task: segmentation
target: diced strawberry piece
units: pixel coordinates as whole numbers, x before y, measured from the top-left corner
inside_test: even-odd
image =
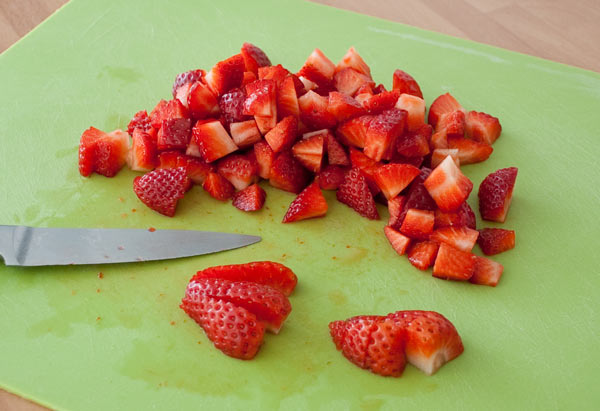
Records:
[[[459,156],[459,151],[456,147],[452,149],[448,148],[445,149],[437,148],[433,150],[431,158],[431,167],[436,168],[446,157],[450,156],[458,168],[461,163]]]
[[[397,230],[400,228],[402,221],[399,219],[402,214],[406,200],[406,196],[397,196],[393,198],[388,200],[387,203],[389,214],[388,225]]]
[[[277,112],[280,119],[289,116],[293,116],[298,119],[300,115],[300,110],[298,102],[298,96],[294,80],[295,76],[291,75],[284,79],[278,87],[277,94]]]
[[[244,108],[244,103],[246,99],[246,92],[240,88],[234,88],[221,96],[218,103],[221,113],[228,127],[232,123],[241,122],[246,120],[249,118],[243,114]]]
[[[278,115],[274,114],[266,117],[260,116],[254,116],[255,121],[260,132],[264,136],[272,129],[277,125],[277,116]]]
[[[164,120],[158,132],[157,141],[157,146],[158,150],[186,149],[190,139],[191,133],[191,123],[190,119],[184,118],[173,118]]]
[[[165,151],[160,153],[157,158],[157,169],[172,169],[180,167],[185,167],[187,164],[186,155],[185,155],[179,151],[173,150],[175,151]]]
[[[435,218],[433,211],[414,209],[408,209],[406,213],[400,228],[401,233],[413,239],[428,239],[433,230]]]
[[[220,110],[219,103],[216,96],[213,93],[204,83],[199,81],[191,84],[187,98],[187,107],[191,116],[195,119],[203,119],[209,117],[218,115]]]
[[[515,232],[511,230],[496,228],[485,228],[479,231],[480,234],[477,242],[485,255],[495,255],[514,248],[515,244]]]
[[[157,161],[157,152],[156,143],[154,139],[140,127],[136,127],[133,131],[132,142],[128,158],[128,162],[131,169],[135,171],[142,171],[146,172],[154,169]]]
[[[425,240],[416,242],[409,248],[407,256],[409,261],[412,265],[420,270],[426,270],[433,265],[437,255],[439,246],[438,242]]]
[[[162,125],[163,121],[166,120],[181,118],[188,118],[189,116],[188,110],[186,108],[178,99],[174,99],[167,101],[161,100],[149,115],[152,126],[153,127],[158,130]]]
[[[425,124],[425,115],[426,107],[423,99],[409,94],[401,94],[396,103],[395,107],[407,111],[407,131],[415,131],[424,126]]]
[[[254,145],[254,151],[255,155],[258,165],[258,173],[261,178],[268,179],[270,178],[270,173],[273,162],[275,158],[275,154],[267,142],[262,140]]]
[[[300,75],[297,75],[297,77],[301,82],[304,88],[305,92],[312,91],[310,90],[315,90],[318,88],[318,84],[315,83],[304,77]]]
[[[358,97],[358,95],[363,95],[364,98],[368,98],[373,95],[377,93],[374,92],[375,83],[371,83],[366,83],[360,86],[360,87],[356,92],[354,97]]]
[[[300,112],[300,118],[307,127],[314,130],[334,127],[336,124],[336,119],[328,110],[328,98],[319,95],[311,90],[298,99],[298,101]]]
[[[328,132],[326,139],[326,147],[328,162],[331,165],[350,166],[350,160],[346,152],[343,147],[335,138],[332,134]]]
[[[241,154],[231,154],[219,160],[217,167],[217,172],[224,177],[238,190],[242,190],[249,186],[249,185],[258,181],[258,164],[253,156]]]
[[[423,95],[419,86],[415,79],[409,74],[401,70],[398,69],[393,72],[393,90],[398,90],[400,94],[412,95],[423,99]]]
[[[481,216],[484,220],[500,222],[504,222],[511,203],[514,186],[516,179],[518,170],[515,166],[498,170],[488,175],[481,183],[478,194],[479,198],[479,207]]]
[[[284,151],[276,155],[270,171],[269,181],[272,186],[280,189],[298,194],[309,184],[309,173],[293,156],[290,151]]]
[[[208,192],[210,196],[220,201],[225,201],[231,198],[235,192],[235,187],[226,179],[221,175],[214,172],[210,172],[206,177],[204,182],[202,185],[203,189]]]
[[[464,137],[465,123],[465,115],[462,109],[441,116],[439,121],[437,125],[436,132],[443,131],[445,132],[447,138],[460,138]]]
[[[433,276],[441,279],[463,281],[470,279],[474,272],[475,268],[475,257],[472,253],[459,250],[445,243],[440,243],[440,245],[433,269]]]
[[[397,153],[394,153],[394,154],[390,160],[390,163],[407,164],[411,165],[415,167],[420,168],[423,164],[425,159],[426,158],[421,156],[417,157],[406,157]]]
[[[214,161],[238,149],[227,132],[219,121],[199,122],[193,127],[192,134],[192,138],[197,146],[202,157],[205,161],[210,162]]]
[[[342,122],[354,117],[357,117],[366,114],[366,110],[362,107],[363,106],[350,96],[343,93],[337,92],[333,92],[329,93],[328,112],[335,117],[338,122]]]
[[[444,212],[438,209],[435,210],[435,228],[452,227],[466,227],[476,230],[476,218],[473,211],[467,202],[464,202],[456,212]]]
[[[458,101],[449,93],[445,93],[434,100],[429,109],[428,122],[437,132],[438,128],[438,123],[444,115],[449,114],[458,110],[464,111],[462,107]]]
[[[413,166],[406,164],[398,164],[390,163],[379,167],[374,173],[374,178],[377,184],[387,199],[392,199],[408,186],[416,176],[420,174],[420,170]]]
[[[406,119],[406,112],[398,109],[391,109],[373,117],[370,123],[366,134],[364,150],[364,154],[376,161],[380,161],[388,150],[393,147],[398,137],[404,132]]]
[[[200,295],[197,300],[186,296],[181,304],[181,308],[204,329],[208,339],[212,341],[216,348],[231,357],[246,360],[252,359],[257,353],[263,340],[265,327],[262,322],[258,321],[256,316],[247,310],[232,303]]]
[[[240,148],[245,148],[251,146],[256,143],[260,141],[262,137],[254,119],[251,119],[246,121],[231,123],[230,126],[230,132],[233,142]]]
[[[431,137],[430,144],[430,145],[433,150],[438,149],[448,149],[448,146],[446,130],[440,130],[442,131],[434,132]]]
[[[187,156],[186,161],[186,171],[188,176],[194,184],[202,185],[210,172],[216,172],[216,167],[212,164],[207,163],[202,160],[201,159]]]
[[[441,366],[459,356],[464,350],[460,336],[452,323],[439,313],[428,311],[400,311],[387,316],[395,321],[404,330],[405,342],[405,354],[408,362],[428,375],[434,374]]]
[[[145,109],[136,113],[133,117],[131,121],[129,122],[127,130],[130,135],[133,136],[134,130],[137,128],[141,129],[141,131],[145,132],[149,132],[152,126],[148,115]]]
[[[115,130],[107,134],[93,127],[84,131],[80,139],[79,152],[79,170],[81,175],[86,177],[90,175],[94,172],[108,177],[112,177],[117,174],[126,162],[129,149],[129,135],[125,132],[121,130]]]
[[[292,148],[292,152],[295,158],[305,167],[312,172],[317,173],[321,170],[325,147],[325,137],[322,135],[314,135],[314,136],[298,141]]]
[[[352,69],[359,73],[366,76],[370,79],[371,78],[371,74],[369,66],[368,66],[359,54],[354,47],[350,47],[347,52],[338,63],[335,68],[335,73],[341,72],[346,69]]]
[[[375,115],[394,108],[399,98],[400,95],[397,91],[394,90],[390,91],[385,91],[375,95],[371,96],[363,101],[362,102],[363,107],[369,112],[369,114]]]
[[[319,186],[318,182],[313,182],[300,193],[291,203],[283,219],[282,223],[289,223],[306,219],[324,216],[327,212],[328,206]]]
[[[170,217],[174,216],[178,201],[183,198],[185,193],[192,183],[187,176],[184,166],[172,169],[158,169],[150,172],[142,176],[137,176],[133,181],[133,187],[134,191],[140,200],[150,208],[166,216]]]
[[[256,183],[255,183],[236,193],[233,196],[232,204],[240,210],[249,212],[252,211],[256,211],[260,210],[263,206],[266,198],[266,192]]]
[[[360,169],[353,168],[347,172],[343,182],[339,187],[336,193],[337,200],[347,205],[356,211],[362,216],[367,218],[376,220],[380,218],[372,195],[366,180]]]
[[[246,85],[246,91],[247,97],[244,103],[243,115],[253,115],[261,117],[267,117],[276,114],[276,94],[277,86],[275,81],[271,79],[266,80],[258,80],[252,83]]]
[[[461,165],[471,164],[481,162],[487,160],[492,153],[493,149],[490,145],[473,140],[461,137],[454,137],[448,136],[447,141],[450,149],[458,149],[458,157]]]
[[[384,227],[384,232],[393,249],[396,251],[398,255],[404,255],[410,243],[410,238],[402,234],[398,231],[388,225]]]
[[[237,54],[227,59],[219,62],[213,66],[206,76],[205,79],[206,83],[215,95],[220,96],[226,92],[234,88],[240,87],[244,77],[245,65],[242,54]]]
[[[475,260],[475,267],[473,275],[469,280],[472,284],[486,285],[494,287],[497,285],[503,272],[504,267],[499,263],[484,257],[474,256]]]
[[[184,107],[188,108],[188,101],[189,93],[191,88],[194,83],[186,83],[178,88],[176,93],[175,98],[176,99],[181,102],[181,103]]]
[[[397,151],[400,155],[408,157],[423,157],[430,153],[429,142],[432,134],[432,130],[431,126],[425,124],[413,131],[404,133],[398,140],[396,146]]]
[[[196,70],[192,70],[181,73],[177,75],[174,81],[172,89],[172,93],[174,98],[176,97],[178,89],[182,86],[187,84],[191,84],[201,80],[206,74],[205,70],[198,69]]]
[[[258,77],[260,80],[267,79],[271,79],[275,81],[278,88],[283,80],[291,74],[291,73],[280,64],[279,65],[260,67],[258,70]]]
[[[288,116],[283,119],[273,128],[269,132],[265,134],[265,139],[274,152],[277,153],[288,149],[293,145],[297,138],[298,134],[298,122],[296,118],[292,116]]]
[[[425,181],[424,184],[427,190],[438,206],[443,211],[456,211],[460,206],[468,197],[473,187],[472,183],[460,170],[456,165],[450,156],[449,156],[436,167]]]
[[[471,111],[467,113],[465,121],[465,130],[466,136],[474,140],[490,145],[494,143],[500,135],[502,129],[498,118],[492,116],[482,112]]]
[[[339,186],[343,181],[347,169],[343,167],[332,165],[327,165],[318,173],[317,178],[320,188],[326,190],[337,190]]]
[[[336,134],[342,143],[348,146],[353,146],[361,148],[364,148],[367,132],[371,121],[373,120],[374,116],[369,115],[366,115],[351,119],[339,125],[336,131]]]
[[[374,86],[375,84],[373,80],[368,76],[361,73],[351,68],[344,68],[334,74],[334,86],[337,91],[351,96],[355,95],[360,88],[364,85]]]
[[[245,71],[243,75],[243,78],[241,88],[245,89],[245,87],[246,85],[255,81],[258,79],[257,75],[253,72],[249,71]]]
[[[297,75],[305,78],[321,86],[326,86],[330,84],[333,79],[335,68],[335,64],[325,56],[321,50],[315,49],[307,59],[303,66],[300,70]]]
[[[430,236],[430,240],[448,244],[461,251],[470,252],[477,241],[480,232],[464,226],[460,227],[445,227],[436,229]]]
[[[163,113],[167,105],[167,101],[161,99],[151,111],[149,115],[150,123],[155,129],[159,129],[162,123],[163,117]],[[180,104],[179,100],[177,100]]]
[[[358,168],[362,172],[365,177],[371,191],[374,196],[381,191],[375,179],[375,172],[382,164],[368,157],[360,151],[351,147],[350,150],[350,156],[351,166],[354,168]]]
[[[406,214],[407,210],[411,208],[433,211],[437,208],[435,202],[431,197],[425,187],[424,182],[431,173],[431,169],[424,167],[421,170],[421,174],[415,178],[411,184],[407,195],[403,213]],[[404,215],[400,218],[404,220]]]
[[[268,57],[264,51],[258,47],[250,43],[243,43],[241,50],[241,55],[242,55],[245,67],[245,71],[252,72],[257,75],[260,67],[268,66],[272,65]]]
[[[383,84],[379,84],[373,88],[373,93],[376,94],[380,94],[388,91],[384,85]]]
[[[191,282],[200,278],[218,278],[233,281],[246,281],[266,285],[282,292],[285,296],[289,296],[293,291],[297,283],[297,277],[291,269],[279,263],[267,261],[261,261],[242,264],[228,265],[210,267],[203,270],[199,271],[192,277]]]

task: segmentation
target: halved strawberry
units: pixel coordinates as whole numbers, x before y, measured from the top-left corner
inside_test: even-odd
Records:
[[[327,132],[326,139],[326,143],[327,159],[329,164],[331,165],[350,166],[351,164],[348,155],[343,147],[331,133]]]
[[[365,99],[359,99],[357,93],[356,99],[360,101],[363,106],[368,112],[370,114],[375,115],[394,108],[400,96],[399,92],[395,90],[390,91],[385,91],[378,94],[375,94]]]
[[[404,132],[406,121],[406,111],[397,109],[390,109],[379,114],[373,117],[369,124],[365,139],[364,154],[376,161],[380,161],[390,148],[394,146],[397,138]]]
[[[185,193],[192,183],[187,176],[184,166],[172,169],[158,169],[150,172],[142,176],[137,176],[133,181],[133,187],[134,191],[140,200],[150,208],[166,216],[170,217],[174,216],[178,201],[183,198]]]
[[[337,190],[339,186],[343,181],[347,168],[333,165],[327,165],[318,173],[316,179],[318,182],[321,189],[328,190]]]
[[[476,218],[474,212],[466,201],[455,211],[453,212],[444,212],[438,209],[435,210],[435,228],[452,227],[466,227],[476,230]]]
[[[328,112],[335,117],[338,122],[342,122],[354,117],[358,117],[367,113],[363,106],[350,96],[346,94],[335,91],[329,93],[328,107],[327,108]]]
[[[220,111],[219,101],[207,85],[199,81],[191,84],[187,98],[187,107],[191,116],[195,119],[203,119],[209,117],[218,115]]]
[[[298,194],[309,184],[309,173],[293,156],[290,151],[284,151],[276,155],[270,171],[269,182],[272,186],[280,189]]]
[[[490,145],[473,140],[461,137],[454,137],[448,136],[447,140],[449,148],[458,150],[458,157],[461,165],[471,164],[481,162],[487,160],[492,153],[493,149]]]
[[[436,229],[430,236],[430,240],[448,244],[461,251],[470,252],[477,241],[479,235],[479,231],[463,226],[461,227],[445,227]]]
[[[82,176],[86,177],[90,175],[94,172],[109,177],[115,176],[126,162],[129,148],[129,134],[120,130],[116,130],[108,134],[93,127],[91,127],[82,133],[79,148],[79,171]]]
[[[484,254],[489,255],[495,255],[514,248],[515,244],[515,232],[511,230],[496,228],[485,228],[479,231],[480,235],[477,241]]]
[[[248,116],[243,114],[246,97],[245,91],[240,88],[234,88],[221,96],[218,103],[221,113],[228,127],[232,123],[240,122],[248,120]]]
[[[252,83],[246,84],[246,94],[247,96],[243,108],[243,114],[248,115],[252,115],[262,117],[269,117],[275,115],[277,110],[276,97],[277,86],[275,81],[271,79],[266,80],[258,80]]]
[[[280,119],[291,115],[298,119],[300,115],[300,110],[298,102],[298,96],[294,80],[295,76],[291,75],[284,79],[278,87],[276,100],[277,102],[277,112]]]
[[[433,276],[441,279],[463,281],[468,280],[473,275],[475,268],[475,257],[472,253],[459,250],[445,243],[440,243],[440,245],[433,269]]]
[[[400,155],[408,157],[423,157],[429,154],[430,150],[429,144],[432,133],[432,127],[427,124],[423,124],[422,126],[413,131],[406,132],[398,138],[396,145],[396,150]]]
[[[405,351],[407,361],[428,375],[434,374],[441,366],[459,356],[464,350],[460,336],[452,323],[439,313],[428,311],[400,311],[387,316],[395,321],[403,329],[406,344]]]
[[[261,141],[262,137],[254,119],[244,121],[232,123],[230,125],[230,132],[233,142],[240,148],[245,148],[251,146],[260,141]]]
[[[454,138],[460,138],[464,137],[465,123],[465,115],[463,110],[459,109],[447,114],[442,115],[439,120],[435,129],[436,133],[441,131],[445,132],[447,138],[453,137]]]
[[[315,181],[303,190],[291,203],[283,219],[282,223],[289,223],[306,219],[324,216],[327,212],[328,206],[319,186],[318,182]]]
[[[201,159],[188,156],[186,156],[186,163],[185,167],[186,169],[187,175],[195,184],[202,185],[210,172],[215,172],[216,168],[214,164],[207,163]]]
[[[434,223],[435,219],[433,211],[421,210],[412,208],[407,210],[400,228],[401,233],[413,239],[428,239],[430,234],[433,232]]]
[[[486,285],[494,287],[497,285],[503,272],[504,267],[499,263],[484,257],[474,256],[475,260],[475,267],[473,275],[469,280],[472,283],[482,285]]]
[[[174,119],[181,118],[189,118],[189,113],[186,107],[177,99],[167,101],[161,100],[151,112],[149,116],[152,126],[153,127],[158,130],[161,127],[164,120]]]
[[[184,118],[171,118],[163,121],[161,127],[158,132],[157,139],[157,150],[167,150],[178,149],[182,150],[186,149],[191,137],[191,123],[190,119]]]
[[[328,110],[328,98],[322,96],[311,90],[298,99],[301,121],[308,127],[313,130],[328,128],[333,128],[336,124],[336,119]]]
[[[315,135],[305,139],[302,139],[292,146],[292,152],[295,158],[305,167],[312,172],[317,173],[321,170],[325,148],[325,137],[322,135]]]
[[[225,201],[231,198],[235,192],[235,188],[229,181],[219,174],[215,172],[210,172],[206,177],[204,182],[202,185],[203,189],[208,192],[210,196],[220,201]]]
[[[191,281],[201,278],[219,278],[231,281],[248,281],[269,286],[278,290],[288,297],[293,291],[297,283],[297,277],[292,270],[282,264],[269,261],[254,262],[241,264],[217,266],[207,268],[198,272],[192,277]]]
[[[343,182],[339,187],[336,193],[337,200],[347,205],[364,217],[377,220],[379,216],[374,200],[366,180],[360,169],[353,168],[347,172]]]
[[[379,167],[374,173],[374,178],[377,184],[387,199],[392,199],[408,186],[416,176],[420,175],[420,170],[412,165],[390,163]]]
[[[258,47],[250,43],[245,42],[241,48],[241,55],[242,55],[245,67],[245,71],[253,72],[254,74],[258,74],[258,68],[272,65],[268,57],[264,51]]]
[[[243,190],[251,184],[257,182],[259,178],[258,173],[258,164],[255,159],[255,158],[247,154],[231,154],[219,160],[217,167],[217,172],[224,177],[238,190]]]
[[[367,85],[374,86],[375,84],[373,80],[368,76],[357,71],[351,68],[344,68],[334,74],[334,86],[337,91],[351,96],[355,95],[362,85]]]
[[[340,141],[347,146],[353,146],[361,148],[364,148],[367,132],[371,121],[373,120],[374,116],[369,115],[365,115],[355,118],[354,118],[342,123],[337,127],[336,134]]]
[[[398,255],[404,255],[410,243],[411,239],[388,225],[384,227],[384,232],[393,249],[397,252]]]
[[[393,72],[393,84],[392,89],[397,90],[402,94],[412,95],[423,99],[423,95],[419,86],[415,79],[409,74],[401,70],[398,69]]]
[[[464,111],[462,107],[458,101],[449,93],[446,93],[436,98],[429,108],[428,122],[437,132],[438,128],[438,123],[443,116],[449,114],[458,110]]]
[[[220,96],[233,88],[240,87],[243,79],[245,68],[245,63],[242,54],[237,54],[227,59],[216,63],[207,74],[205,78],[206,84],[208,85],[215,95]]]
[[[139,127],[143,132],[149,132],[152,126],[148,115],[145,109],[136,113],[133,117],[131,121],[129,122],[127,130],[130,135],[133,136],[134,130]]]
[[[256,183],[255,183],[238,192],[233,195],[232,204],[237,208],[243,211],[256,211],[260,210],[263,206],[266,198],[266,192]]]
[[[267,142],[263,140],[261,140],[254,145],[254,152],[258,165],[258,173],[260,177],[265,179],[269,179],[272,165],[275,158],[275,154]]]
[[[510,206],[514,187],[518,171],[517,167],[511,167],[498,170],[488,175],[481,183],[478,194],[479,200],[479,207],[482,219],[490,221],[504,222]]]
[[[187,84],[191,84],[201,80],[206,74],[205,70],[199,69],[195,69],[197,70],[192,70],[181,73],[177,75],[174,81],[172,89],[172,93],[174,98],[176,97],[177,91],[180,87]]]
[[[368,66],[359,54],[354,47],[350,47],[347,52],[338,63],[335,67],[335,74],[346,69],[352,69],[366,76],[370,79],[371,78],[371,74],[369,66]]]
[[[436,167],[425,181],[424,184],[427,190],[438,206],[443,211],[456,211],[460,206],[468,197],[473,187],[472,183],[460,170],[449,155]]]
[[[446,157],[450,156],[458,168],[461,163],[459,156],[459,152],[458,148],[437,148],[433,150],[431,158],[431,167],[436,168]]]
[[[376,328],[376,322],[386,317],[369,315],[370,316],[358,316],[350,318],[346,320],[330,322],[329,326],[330,332],[334,343],[339,351],[340,349],[343,355],[350,361],[361,368],[366,368],[365,364],[368,353],[367,352],[371,335]]]
[[[395,105],[396,108],[404,110],[407,112],[407,131],[415,131],[425,125],[425,113],[426,109],[425,102],[422,98],[408,94],[401,94]]]
[[[197,299],[185,296],[180,307],[203,328],[208,339],[212,341],[216,348],[220,350],[225,354],[232,357],[246,360],[254,358],[262,344],[265,328],[255,315],[247,310],[232,303],[204,296]]]
[[[216,120],[212,121],[206,122],[197,122],[192,131],[192,138],[194,142],[198,147],[201,156],[205,161],[210,162],[214,161],[228,154],[237,150],[238,148],[220,122]]]
[[[317,48],[310,55],[298,73],[298,76],[304,77],[320,86],[328,86],[332,81],[335,69],[335,64],[325,56],[322,51]]]
[[[402,214],[406,200],[406,196],[400,196],[400,195],[388,200],[387,203],[389,214],[388,225],[397,230],[399,230],[402,222],[400,219],[400,217]]]
[[[437,255],[439,247],[439,243],[433,241],[426,240],[413,243],[409,249],[407,256],[409,261],[412,265],[420,270],[426,270],[433,265]]]
[[[482,112],[471,111],[467,113],[465,121],[465,130],[466,136],[474,140],[491,145],[495,142],[500,135],[502,129],[498,118],[492,116]]]
[[[289,116],[283,119],[273,128],[265,134],[265,139],[273,151],[276,153],[289,149],[293,145],[297,138],[298,134],[298,122],[296,118],[297,117]]]
[[[157,152],[156,143],[154,139],[140,127],[136,127],[133,131],[132,142],[128,158],[128,163],[130,168],[135,171],[142,171],[146,172],[154,169],[157,161]]]

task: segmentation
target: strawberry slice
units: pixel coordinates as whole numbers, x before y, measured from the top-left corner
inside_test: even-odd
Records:
[[[249,186],[249,185],[258,181],[258,164],[253,156],[253,151],[252,156],[248,154],[231,154],[219,160],[217,167],[217,172],[226,179],[234,186],[236,190],[242,190]]]
[[[430,150],[429,144],[432,134],[432,127],[427,124],[423,124],[422,126],[413,131],[409,131],[400,136],[396,144],[397,153],[403,156],[412,158],[415,157],[423,157],[429,154]]]
[[[354,118],[342,123],[337,127],[336,134],[342,143],[348,146],[352,146],[362,148],[365,146],[366,137],[369,126],[374,117],[370,115],[366,115]]]
[[[344,68],[334,74],[334,86],[336,90],[353,97],[363,85],[368,85],[374,88],[375,84],[374,81],[368,76],[357,71],[351,68]]]
[[[141,176],[137,176],[133,181],[133,187],[134,191],[140,200],[150,208],[166,216],[170,217],[174,216],[178,201],[183,198],[185,193],[191,185],[191,181],[187,176],[184,166],[172,169],[157,169]]]
[[[207,162],[212,162],[227,155],[228,154],[237,150],[238,148],[233,141],[223,126],[219,121],[215,120],[214,121],[204,122],[197,122],[192,131],[192,139],[197,146],[201,157]]]
[[[503,272],[503,266],[499,263],[484,257],[474,256],[475,260],[475,269],[473,275],[469,280],[472,284],[486,285],[494,287],[497,285]]]
[[[388,225],[384,227],[384,232],[386,237],[390,243],[392,247],[397,253],[399,255],[404,255],[410,243],[410,238],[405,236],[395,229]]]
[[[378,316],[356,316],[343,321],[335,321],[329,324],[330,333],[336,346],[349,361],[361,368],[366,368],[367,350],[370,343],[371,334],[375,331],[377,321],[383,320],[386,317]]]
[[[347,205],[356,211],[362,216],[370,219],[377,220],[380,218],[372,195],[366,180],[364,176],[360,170],[356,168],[352,168],[346,175],[336,194],[337,200]]]
[[[462,227],[446,227],[437,229],[431,234],[430,239],[436,242],[448,244],[461,251],[470,252],[477,241],[480,232],[464,226]]]
[[[300,119],[308,128],[315,130],[329,128],[336,126],[336,119],[328,110],[328,97],[324,97],[311,90],[298,99],[298,101],[300,112]]]
[[[406,111],[397,109],[391,109],[373,117],[369,124],[365,139],[364,154],[376,161],[380,161],[390,148],[394,146],[397,138],[404,132],[406,119]]]
[[[399,98],[400,94],[395,90],[390,91],[384,91],[378,94],[375,94],[371,96],[367,96],[359,99],[359,94],[357,94],[356,98],[363,106],[367,110],[369,114],[375,115],[394,108]]]
[[[474,230],[476,229],[476,218],[474,212],[467,202],[464,202],[456,212],[444,212],[438,209],[435,210],[435,228],[452,227],[450,226],[461,227],[465,226]]]
[[[277,107],[276,98],[277,85],[275,81],[271,79],[265,80],[258,80],[252,83],[246,84],[246,93],[247,97],[244,103],[243,110],[243,114],[248,115],[252,115],[260,117],[269,117],[276,116]]]
[[[335,73],[337,73],[347,69],[351,69],[366,76],[370,79],[371,78],[371,74],[369,66],[368,66],[359,54],[354,47],[350,47],[347,52],[338,63],[335,67]]]
[[[464,350],[460,336],[452,323],[439,313],[428,311],[399,311],[388,316],[403,328],[405,339],[405,354],[408,362],[428,375],[434,374],[441,366],[459,356]]]
[[[226,92],[234,88],[240,87],[244,76],[245,64],[242,54],[237,54],[227,59],[216,63],[207,74],[205,78],[205,81],[215,95],[220,96]]]
[[[417,97],[423,99],[423,95],[419,86],[415,79],[409,74],[401,70],[398,69],[393,72],[393,83],[392,90],[398,90],[400,94],[412,95]]]
[[[266,193],[259,185],[255,183],[236,193],[233,196],[232,204],[240,210],[249,212],[252,211],[256,211],[261,210],[263,206],[266,198]]]
[[[285,320],[291,311],[292,307],[287,297],[277,289],[253,282],[241,281],[231,281],[219,278],[199,278],[188,283],[183,301],[186,304],[200,305],[207,297],[217,299],[224,303],[230,303],[238,307],[243,308],[255,315],[258,321],[264,324],[266,329],[275,334],[279,332]]]
[[[431,167],[436,168],[446,157],[450,156],[458,168],[461,163],[460,161],[458,148],[437,148],[433,150],[431,158]]]
[[[487,160],[492,153],[493,149],[490,145],[473,140],[461,137],[454,137],[448,136],[447,138],[449,149],[458,149],[458,158],[461,165],[471,164],[481,162]]]
[[[515,232],[511,230],[496,228],[485,228],[479,231],[479,237],[477,241],[483,253],[487,255],[495,255],[514,248],[515,244]]]
[[[460,170],[449,155],[432,172],[427,178],[424,183],[425,187],[438,206],[443,211],[453,211],[457,210],[469,195],[473,187],[472,183]]]
[[[458,110],[464,111],[460,104],[449,92],[440,96],[434,100],[429,109],[428,122],[437,132],[438,128],[438,123],[444,115],[449,114]]]
[[[197,119],[205,119],[205,118],[218,115],[220,111],[220,106],[219,101],[207,85],[199,81],[191,84],[186,100],[187,107],[192,118]]]
[[[469,252],[459,250],[445,243],[440,243],[440,245],[433,269],[433,276],[441,279],[462,281],[470,279],[474,272],[475,268],[475,256]]]
[[[231,198],[235,192],[235,188],[229,181],[219,174],[214,172],[210,172],[206,177],[204,182],[202,185],[203,189],[208,192],[210,196],[220,201],[225,201]]]
[[[326,165],[317,175],[316,181],[317,180],[321,189],[328,190],[337,190],[341,183],[343,182],[346,171],[347,173],[347,168],[342,167],[333,165]]]
[[[367,113],[363,106],[350,96],[340,92],[334,91],[329,93],[328,107],[327,108],[328,112],[335,117],[338,122],[342,122],[354,117],[358,117]]]
[[[510,206],[514,187],[518,171],[517,167],[511,167],[498,170],[488,175],[481,183],[478,194],[479,200],[479,207],[481,216],[484,220],[500,222],[504,222]]]
[[[407,210],[400,228],[401,233],[413,239],[428,239],[430,234],[433,232],[434,223],[435,219],[433,211],[421,210],[412,208]]]
[[[391,163],[379,167],[374,172],[374,177],[375,181],[385,196],[388,200],[395,197],[414,180],[414,178],[420,174],[420,170],[412,165]]]
[[[425,113],[426,109],[425,102],[422,98],[409,94],[401,94],[396,103],[394,108],[405,110],[407,113],[407,131],[415,131],[425,125]]]
[[[157,136],[157,150],[168,150],[179,149],[184,150],[187,148],[191,135],[191,120],[186,118],[171,118],[163,121]]]
[[[133,131],[132,144],[127,161],[131,169],[135,171],[142,171],[146,172],[154,169],[157,161],[157,151],[155,139],[146,132],[145,132],[143,128],[135,127]]]
[[[295,158],[305,167],[312,172],[317,173],[321,170],[321,166],[323,162],[324,151],[325,147],[325,137],[322,135],[314,135],[308,138],[298,141],[292,148],[292,152]]]
[[[261,140],[254,145],[254,152],[258,165],[258,173],[260,177],[265,179],[269,179],[272,165],[275,158],[275,154],[267,142],[263,140]]]
[[[212,341],[215,347],[227,355],[236,358],[246,360],[252,359],[257,353],[263,340],[265,327],[254,315],[244,308],[238,307],[232,303],[213,298],[202,296],[193,299],[185,296],[180,307],[203,328],[208,339]]]
[[[255,73],[257,76],[259,67],[269,66],[272,65],[268,57],[264,51],[258,47],[250,43],[245,42],[241,48],[241,55],[242,55],[245,67],[245,71]]]
[[[284,118],[288,116],[293,116],[298,119],[300,115],[300,110],[298,102],[298,95],[293,75],[289,75],[280,83],[278,87],[276,100],[277,104],[277,111],[279,118]]]
[[[406,200],[406,196],[397,196],[388,200],[387,203],[389,214],[388,225],[395,229],[399,229],[401,225],[402,221],[399,219],[402,214]]]
[[[230,129],[230,133],[233,141],[239,148],[246,148],[251,146],[260,141],[261,141],[262,137],[256,123],[254,119],[250,119],[250,120],[232,123],[229,125]]]
[[[272,186],[280,189],[298,194],[309,184],[309,176],[308,172],[293,156],[290,151],[285,151],[278,154],[274,160],[270,171],[269,182]]]
[[[265,139],[275,154],[288,149],[293,145],[297,138],[298,134],[298,122],[296,118],[297,117],[289,116],[283,119],[273,128],[269,132],[265,134]]]
[[[205,70],[198,69],[196,70],[192,70],[181,73],[176,76],[173,84],[172,91],[173,97],[175,98],[177,94],[178,89],[182,86],[187,84],[191,84],[201,80],[206,74]]]
[[[136,113],[135,114],[130,122],[129,122],[127,130],[130,135],[133,136],[134,130],[138,128],[145,132],[149,132],[152,127],[149,117],[145,109]]]
[[[335,69],[335,64],[325,56],[322,51],[317,48],[313,51],[297,74],[315,83],[319,86],[327,86],[332,82]]]
[[[306,219],[324,216],[327,212],[328,206],[319,186],[318,182],[313,182],[300,193],[291,203],[283,219],[282,223],[289,223]]]
[[[326,141],[326,147],[328,163],[331,165],[350,166],[351,164],[350,160],[347,153],[343,147],[331,133],[327,132]]]
[[[90,175],[94,172],[108,177],[112,177],[117,174],[126,162],[129,148],[129,134],[120,130],[116,130],[108,134],[93,127],[91,127],[82,133],[79,148],[79,170],[81,175],[85,177]]]
[[[231,281],[246,281],[266,285],[282,292],[285,296],[289,296],[293,291],[297,283],[297,277],[291,269],[279,263],[267,261],[261,261],[242,264],[217,266],[207,268],[196,273],[190,281],[194,281],[200,278],[218,278]]]
[[[439,243],[432,241],[424,240],[426,241],[420,241],[413,243],[409,249],[407,254],[409,262],[414,266],[420,270],[426,270],[433,265],[437,255],[439,247]]]
[[[491,145],[497,140],[501,133],[502,129],[498,118],[482,112],[471,111],[467,113],[465,121],[465,130],[466,136],[476,141]]]
[[[246,98],[246,94],[244,90],[240,88],[234,88],[221,96],[218,101],[218,105],[220,109],[221,114],[225,120],[226,125],[228,126],[232,123],[240,122],[248,120],[248,116],[243,114],[244,109],[244,105]]]

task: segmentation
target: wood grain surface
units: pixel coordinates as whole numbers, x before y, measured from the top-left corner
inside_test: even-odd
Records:
[[[600,0],[580,0],[573,2],[562,0],[428,0],[410,1],[388,0],[367,1],[361,0],[312,0],[318,3],[382,18],[527,54],[595,71],[600,72]],[[0,0],[0,53],[5,50],[25,35],[64,4],[67,0]],[[46,409],[0,389],[0,410],[34,411]]]

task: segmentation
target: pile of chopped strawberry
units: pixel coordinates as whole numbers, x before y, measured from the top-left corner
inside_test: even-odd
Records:
[[[350,361],[361,368],[383,376],[401,377],[407,362],[418,368],[428,375],[434,374],[441,366],[459,356],[464,350],[461,338],[452,323],[439,313],[427,311],[400,311],[384,316],[371,315],[354,317],[341,321],[334,321],[329,324],[330,333],[336,347]]]
[[[203,328],[207,336],[219,350],[231,357],[248,360],[254,357],[262,344],[265,330],[278,334],[292,308],[288,298],[297,284],[297,277],[290,269],[278,263],[265,261],[242,264],[211,267],[198,272],[192,278],[188,284],[180,307]]]

